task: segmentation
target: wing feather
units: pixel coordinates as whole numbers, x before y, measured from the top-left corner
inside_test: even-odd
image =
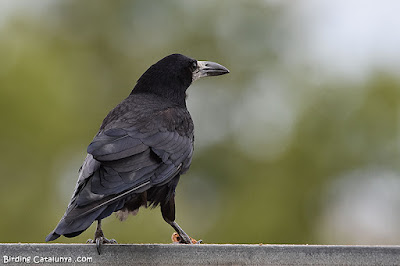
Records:
[[[102,219],[123,207],[126,200],[134,194],[143,192],[154,186],[160,186],[168,182],[177,175],[186,172],[189,167],[193,150],[193,142],[192,127],[186,135],[182,134],[183,131],[175,130],[161,114],[150,119],[143,113],[137,116],[127,112],[126,116],[139,117],[145,117],[146,123],[134,120],[120,122],[112,121],[101,129],[87,148],[88,154],[80,170],[77,184],[70,203],[66,212],[54,231],[45,240],[55,240],[59,235],[74,236],[79,234],[84,230],[96,219]],[[172,117],[173,109],[168,109],[167,116]],[[185,126],[192,125],[191,119],[190,122],[184,121]]]

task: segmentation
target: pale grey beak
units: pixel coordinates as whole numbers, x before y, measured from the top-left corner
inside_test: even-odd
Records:
[[[208,61],[197,61],[197,68],[193,73],[193,81],[194,81],[200,78],[208,76],[215,76],[222,75],[226,74],[230,72],[227,68],[217,63]]]

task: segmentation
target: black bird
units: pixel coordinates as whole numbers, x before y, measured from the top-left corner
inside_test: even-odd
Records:
[[[87,156],[79,171],[79,177],[73,195],[65,213],[56,227],[46,238],[46,242],[55,240],[62,235],[69,237],[74,237],[82,233],[97,219],[98,223],[93,242],[97,243],[97,249],[100,254],[100,244],[117,242],[105,238],[101,228],[101,220],[116,212],[121,221],[126,219],[129,213],[136,214],[141,206],[155,206],[160,205],[163,218],[179,235],[181,243],[192,243],[190,238],[179,226],[175,221],[175,189],[178,183],[180,176],[188,170],[192,160],[194,138],[193,129],[193,122],[186,106],[186,91],[193,81],[206,76],[215,76],[229,73],[228,69],[217,63],[205,61],[198,61],[180,54],[172,54],[162,59],[152,66],[140,77],[130,95],[114,108],[104,119],[99,131],[87,149]]]

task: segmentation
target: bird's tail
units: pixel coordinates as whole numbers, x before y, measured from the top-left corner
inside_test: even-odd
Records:
[[[52,241],[58,238],[62,235],[66,237],[74,237],[79,235],[89,227],[102,213],[107,207],[106,206],[103,208],[101,208],[87,215],[73,219],[69,218],[67,213],[64,215],[54,230],[46,237],[45,241],[47,242]]]
[[[76,207],[75,202],[69,205],[66,212],[56,227],[46,238],[46,242],[55,240],[62,235],[69,237],[73,237],[77,236],[87,229],[95,220],[100,220],[105,218],[111,215],[112,213],[121,209],[126,201],[131,199],[133,191],[129,190],[122,193],[116,195],[112,195],[101,200],[85,206],[80,208]],[[143,186],[143,189],[148,189],[148,186]]]

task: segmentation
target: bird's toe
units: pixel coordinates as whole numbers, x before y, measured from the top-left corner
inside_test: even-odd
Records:
[[[181,237],[178,233],[174,232],[171,237],[172,240],[174,244],[199,244],[203,242],[202,240],[198,240],[198,241],[190,237],[186,234],[182,234]]]
[[[110,244],[117,244],[118,242],[114,239],[108,239],[104,237],[103,238],[103,243]]]
[[[98,254],[101,254],[101,248],[102,244],[117,244],[118,242],[114,239],[108,239],[104,237],[98,237],[93,240],[94,239],[88,239],[86,243],[91,244],[96,244],[96,248],[98,252]]]
[[[98,252],[99,256],[101,254],[101,250],[102,238],[104,237],[100,237],[95,239],[96,241],[96,248]]]

